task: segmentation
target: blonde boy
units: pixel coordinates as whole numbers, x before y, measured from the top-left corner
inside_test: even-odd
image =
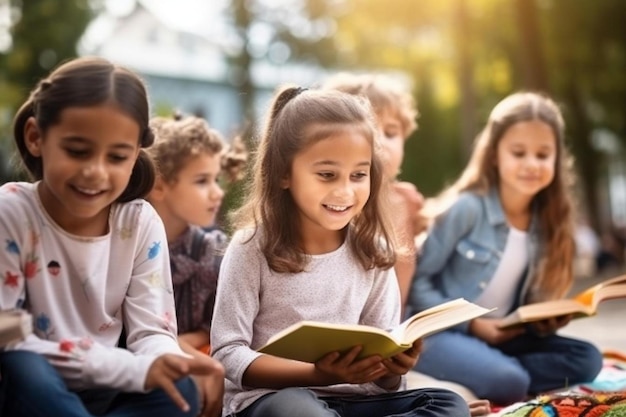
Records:
[[[399,239],[408,250],[403,256],[398,256],[395,268],[400,288],[402,305],[406,303],[416,263],[415,252],[415,238],[422,230],[418,214],[423,202],[423,197],[412,183],[397,180],[404,156],[404,146],[406,141],[417,128],[416,120],[418,113],[413,97],[391,78],[381,74],[362,74],[340,73],[327,80],[323,87],[333,89],[368,98],[377,118],[381,142],[386,152],[386,175],[392,183],[391,203],[394,210],[398,210],[394,218],[394,227]]]

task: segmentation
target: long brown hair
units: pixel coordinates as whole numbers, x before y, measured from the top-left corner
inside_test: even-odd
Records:
[[[289,190],[283,189],[281,181],[289,175],[295,155],[314,143],[347,126],[356,127],[369,140],[373,147],[370,177],[370,196],[361,213],[353,219],[349,227],[351,250],[365,269],[377,267],[390,268],[395,262],[395,238],[382,208],[386,187],[374,119],[369,103],[363,98],[332,90],[308,90],[297,87],[285,87],[278,91],[269,112],[268,120],[256,154],[252,180],[248,184],[244,205],[232,215],[236,228],[251,227],[263,229],[262,251],[272,269],[277,272],[302,272],[308,261],[300,246],[301,237],[296,212],[297,208]]]
[[[485,195],[490,189],[498,187],[499,182],[498,169],[494,162],[497,158],[497,148],[500,141],[509,128],[519,122],[535,120],[541,121],[551,128],[556,141],[555,175],[551,183],[533,198],[532,207],[536,211],[541,244],[538,253],[541,254],[530,289],[528,301],[532,302],[561,297],[570,289],[573,279],[573,259],[575,251],[573,206],[571,190],[574,180],[572,159],[565,144],[564,121],[558,105],[550,98],[540,93],[532,92],[517,92],[500,101],[492,110],[486,125],[476,140],[470,161],[456,182],[434,199],[428,201],[423,211],[427,218],[434,218],[447,210],[461,192],[469,190]]]

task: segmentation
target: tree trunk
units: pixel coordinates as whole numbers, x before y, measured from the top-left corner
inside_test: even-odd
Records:
[[[458,0],[455,14],[457,43],[458,47],[458,65],[460,96],[460,112],[462,149],[463,156],[460,160],[466,160],[471,153],[474,138],[477,133],[476,116],[476,99],[473,84],[473,63],[471,53],[471,23],[468,14],[465,0]]]
[[[535,0],[516,0],[515,4],[518,18],[517,20],[520,38],[521,52],[521,64],[523,71],[524,85],[526,88],[545,92],[549,92],[549,86],[542,47],[542,41],[541,30],[539,26],[537,9]]]

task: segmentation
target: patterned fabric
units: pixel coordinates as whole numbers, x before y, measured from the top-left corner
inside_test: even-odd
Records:
[[[69,234],[48,215],[38,197],[37,183],[6,183],[0,189],[0,238],[4,244],[4,250],[0,252],[0,309],[23,308],[29,311],[34,319],[32,336],[8,349],[28,350],[45,356],[71,389],[86,389],[104,386],[124,391],[139,392],[145,390],[144,384],[147,371],[156,357],[164,353],[182,353],[176,339],[175,311],[165,231],[161,220],[150,204],[143,200],[112,205],[109,215],[109,234],[90,238]],[[117,349],[122,327],[127,331],[127,349]]]
[[[210,332],[219,270],[223,252],[227,241],[226,235],[220,230],[205,231],[196,226],[191,226],[186,232],[170,245],[170,260],[172,272],[178,329],[179,335],[200,329]]]
[[[541,396],[534,400],[523,404],[501,415],[503,417],[619,417],[626,417],[626,392],[609,392],[607,393],[596,393],[588,395],[572,393],[567,393]]]

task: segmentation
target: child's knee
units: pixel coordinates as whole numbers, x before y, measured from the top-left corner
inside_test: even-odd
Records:
[[[572,372],[571,383],[579,383],[592,381],[598,375],[602,368],[603,364],[603,355],[596,347],[591,344],[580,348],[582,352],[578,357],[578,360],[572,360],[573,365],[570,372]]]
[[[258,408],[258,414],[254,412],[254,415],[270,415],[276,417],[290,417],[296,415],[303,417],[334,417],[338,415],[331,411],[324,402],[319,400],[313,392],[307,389],[299,388],[287,388],[281,390],[274,394],[268,396]]]
[[[200,410],[200,398],[197,387],[195,383],[191,377],[182,378],[175,383],[177,389],[190,407],[188,414],[194,416],[199,414]]]
[[[35,384],[46,385],[51,385],[53,380],[61,380],[57,372],[42,355],[27,351],[9,351],[0,354],[0,372],[3,376],[3,379],[10,381],[13,389],[17,389],[17,385],[25,385],[32,388]]]
[[[496,404],[508,404],[523,400],[527,396],[531,381],[530,376],[527,371],[520,367],[502,367],[491,371],[483,378],[479,378],[476,385],[481,388],[477,388],[475,394],[480,398],[485,398]]]

